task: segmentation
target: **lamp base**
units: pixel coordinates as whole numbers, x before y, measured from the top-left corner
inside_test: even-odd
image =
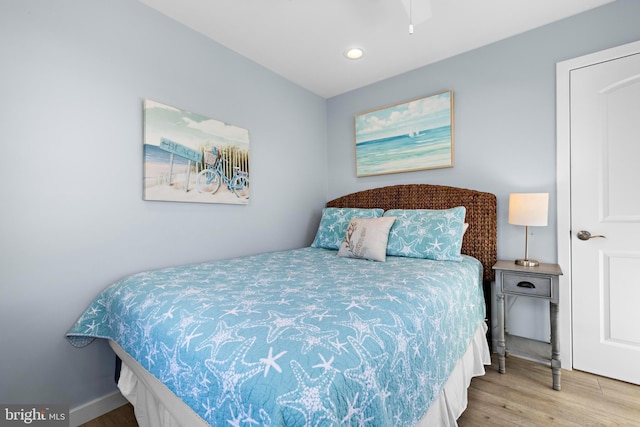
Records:
[[[526,267],[534,267],[539,265],[539,263],[537,260],[523,259],[517,259],[514,264]]]

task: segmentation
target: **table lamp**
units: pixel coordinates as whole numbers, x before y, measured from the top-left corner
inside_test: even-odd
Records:
[[[516,259],[515,262],[519,266],[532,267],[540,265],[538,261],[529,259],[528,252],[528,226],[546,226],[548,214],[548,193],[511,193],[509,200],[508,224],[525,225],[525,252],[524,259]]]

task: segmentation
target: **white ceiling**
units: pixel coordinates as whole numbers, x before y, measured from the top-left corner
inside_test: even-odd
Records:
[[[323,97],[328,98],[423,66],[608,3],[615,0],[431,0],[431,19],[415,25],[414,35],[409,35],[409,17],[401,0],[139,0],[142,2],[299,85]],[[351,46],[359,46],[365,50],[364,57],[356,61],[346,59],[342,53]],[[412,0],[416,12],[428,0]]]

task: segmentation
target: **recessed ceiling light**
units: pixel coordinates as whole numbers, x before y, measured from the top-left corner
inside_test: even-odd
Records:
[[[349,48],[343,53],[346,58],[354,60],[359,59],[364,55],[364,53],[363,49],[359,48]]]

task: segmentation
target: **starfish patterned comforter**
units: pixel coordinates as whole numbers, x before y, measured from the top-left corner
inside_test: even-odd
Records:
[[[305,248],[138,273],[113,284],[95,299],[66,336],[74,346],[85,346],[96,338],[112,339],[212,426],[244,425],[265,426],[413,426],[425,413],[445,383],[457,360],[462,356],[484,316],[485,307],[481,283],[481,263],[465,255],[460,263],[390,256],[385,263],[338,257],[335,250]]]

